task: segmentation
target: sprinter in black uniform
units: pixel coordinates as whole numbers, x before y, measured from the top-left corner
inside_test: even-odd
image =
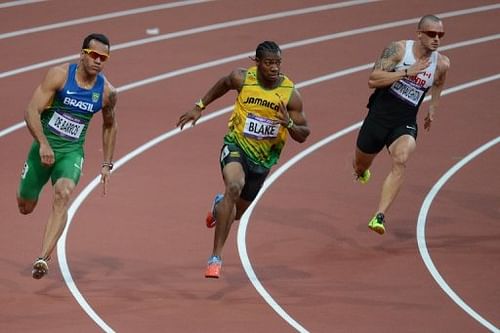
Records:
[[[444,35],[443,23],[439,18],[433,15],[426,15],[421,18],[418,24],[416,34],[416,40],[403,40],[390,43],[376,62],[368,80],[369,87],[375,89],[368,102],[369,112],[363,123],[358,135],[353,166],[356,179],[364,185],[370,178],[369,168],[377,154],[386,146],[392,160],[392,167],[383,184],[378,208],[374,216],[368,224],[369,228],[380,234],[385,234],[385,214],[397,195],[403,182],[406,164],[411,154],[415,149],[418,129],[416,116],[419,108],[428,90],[431,89],[431,99],[428,111],[424,121],[424,129],[429,130],[433,121],[450,62],[447,57],[437,52],[440,42]]]

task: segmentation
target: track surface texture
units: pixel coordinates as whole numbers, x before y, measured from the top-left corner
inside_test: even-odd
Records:
[[[500,115],[496,99],[500,90],[500,2],[489,0],[328,1],[324,0],[234,0],[165,2],[141,0],[73,1],[53,0],[29,2],[0,2],[0,98],[2,105],[0,112],[0,223],[1,227],[0,332],[296,332],[462,332],[466,333],[497,332],[500,325],[500,175],[497,169],[500,159]],[[104,198],[95,182],[101,163],[101,115],[95,117],[88,132],[84,172],[73,197],[70,222],[50,264],[50,274],[40,281],[31,278],[31,263],[38,253],[53,194],[50,186],[45,186],[34,214],[25,216],[18,214],[15,196],[21,170],[32,138],[23,123],[23,113],[33,91],[50,65],[76,60],[83,38],[93,31],[108,35],[113,48],[104,73],[119,91],[117,110],[119,132],[109,193]],[[232,105],[235,97],[233,91],[209,106],[198,124],[181,132],[175,129],[176,120],[220,77],[235,68],[253,65],[248,57],[263,40],[274,40],[283,47],[282,71],[298,84],[312,133],[304,145],[289,141],[264,190],[245,219],[234,225],[224,249],[224,264],[221,280],[205,279],[202,274],[212,247],[213,231],[203,225],[214,194],[224,190],[217,159],[230,112],[216,113]],[[451,58],[451,66],[435,123],[429,133],[422,129],[428,103],[420,109],[418,147],[408,164],[405,184],[387,215],[387,234],[378,236],[366,227],[378,203],[379,190],[391,164],[385,150],[375,159],[370,183],[363,186],[353,181],[351,164],[359,123],[366,114],[370,65],[390,41],[414,38],[417,19],[427,13],[442,15],[446,32],[441,52]],[[464,163],[464,158],[493,140],[497,141]],[[422,251],[427,251],[432,265],[423,259]],[[155,28],[160,32],[151,36],[146,30]],[[137,151],[156,138],[153,145]]]

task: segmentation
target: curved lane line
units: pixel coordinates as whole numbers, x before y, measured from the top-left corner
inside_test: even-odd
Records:
[[[279,13],[265,15],[205,26],[147,38],[115,45],[111,47],[112,51],[124,48],[132,47],[174,38],[210,31],[248,24],[292,16],[315,12],[320,10],[333,9],[345,3],[339,3],[330,6],[333,8],[323,8],[327,6],[313,7]],[[419,18],[414,18],[376,25],[322,36],[317,38],[315,42],[323,42],[329,40],[370,32],[393,28],[416,23],[418,22]],[[76,54],[50,60],[11,70],[0,72],[0,79],[61,63],[77,59],[80,54]],[[500,3],[498,4],[477,7],[461,10],[441,13],[437,15],[445,18],[473,14],[493,10],[500,9]]]
[[[247,251],[246,242],[246,232],[250,217],[254,208],[267,189],[283,174],[291,167],[299,161],[311,153],[325,145],[361,127],[362,122],[358,122],[342,130],[335,133],[308,147],[290,159],[269,176],[255,199],[240,219],[237,237],[237,244],[241,262],[244,269],[249,279],[257,291],[278,315],[299,332],[304,333],[309,332],[288,314],[272,297],[263,286],[252,267]]]
[[[118,92],[122,92],[140,87],[145,85],[154,83],[159,81],[209,68],[234,61],[240,60],[252,55],[253,55],[252,51],[240,54],[187,67],[162,74],[121,86],[117,88]],[[472,45],[492,41],[500,38],[500,33],[469,40],[455,43],[444,46],[439,49],[443,51]],[[298,41],[282,45],[281,49],[289,49],[307,45],[318,42],[317,38]],[[25,126],[25,122],[21,122],[6,128],[0,131],[0,138],[9,134]],[[362,66],[367,66],[371,67],[375,63],[371,63]],[[322,36],[320,41],[324,41]],[[336,36],[340,38],[345,36]]]
[[[68,288],[76,300],[91,319],[103,329],[107,332],[114,332],[91,307],[81,293],[75,283],[69,269],[66,254],[66,241],[69,228],[76,212],[86,198],[99,184],[99,176],[97,176],[80,192],[71,205],[68,211],[68,221],[60,239],[57,244],[58,261],[62,276]],[[243,221],[244,217],[250,218],[248,213],[242,217],[238,231],[238,248],[240,252],[240,257],[245,271],[251,282],[267,303],[292,326],[302,327],[290,317],[286,313],[272,298],[265,290],[258,280],[252,268],[246,253],[245,237],[247,221]],[[177,127],[153,139],[137,148],[123,157],[116,161],[113,172],[132,159],[165,140],[181,132]],[[370,68],[371,64],[365,65],[355,67],[326,75],[297,84],[298,88],[307,86]],[[360,127],[361,121],[315,144],[318,148],[327,143]],[[229,106],[204,116],[197,122],[200,124],[220,116],[231,111],[233,106]],[[464,89],[491,81],[486,78],[461,85]],[[459,89],[451,88],[442,92],[443,96],[451,92],[459,91]],[[269,179],[278,178],[272,173]],[[497,79],[500,78],[500,73],[493,78]],[[245,223],[245,228],[242,232],[240,230]],[[242,245],[245,251],[241,252]],[[255,204],[260,197],[258,195]],[[242,257],[242,252],[246,257]],[[192,127],[187,127],[186,130]]]
[[[252,17],[203,26],[161,35],[118,44],[111,46],[111,51],[152,43],[185,36],[233,27],[289,17],[307,14],[334,9],[374,2],[379,0],[353,0],[344,2],[305,8]],[[34,64],[3,72],[0,72],[0,79],[61,63],[73,60],[78,59],[79,54],[66,56]],[[479,7],[471,9],[471,13],[482,11],[492,10],[491,5],[485,8]],[[467,12],[460,15],[468,14]],[[500,4],[497,6],[500,8]]]
[[[184,36],[246,24],[253,23],[296,15],[299,10],[293,11],[266,15],[245,19],[210,25],[198,28],[194,28],[177,32],[115,45],[110,48],[114,51],[119,49],[126,48],[178,37]],[[322,42],[334,39],[370,32],[393,28],[416,23],[418,22],[419,18],[414,18],[386,23],[322,36],[312,40],[313,43]],[[0,79],[37,69],[77,59],[80,54],[75,54],[67,56],[3,72],[0,72]],[[446,12],[439,14],[442,18],[452,17],[473,14],[493,10],[500,9],[500,3],[498,4],[490,5],[461,10]],[[305,8],[305,12],[311,8]],[[292,46],[294,43],[290,43]]]
[[[427,195],[422,205],[418,216],[417,229],[417,237],[418,247],[423,261],[434,279],[445,293],[460,307],[468,314],[482,325],[492,332],[500,333],[499,329],[485,319],[464,302],[450,287],[438,271],[431,258],[426,243],[425,229],[426,225],[428,212],[435,197],[448,180],[464,166],[482,153],[499,143],[500,143],[500,136],[499,136],[479,147],[457,163],[444,174],[435,184]]]
[[[246,231],[249,221],[252,212],[257,203],[265,192],[271,185],[278,178],[292,166],[306,156],[325,145],[361,127],[362,122],[359,122],[333,134],[310,146],[289,160],[269,176],[253,203],[249,207],[240,220],[237,237],[237,243],[241,261],[244,269],[249,279],[257,291],[276,313],[292,326],[300,332],[309,332],[286,313],[282,307],[277,303],[262,285],[255,273],[250,262],[246,248]],[[442,96],[446,95],[499,79],[500,79],[500,73],[495,75],[456,86],[443,91]],[[430,100],[430,95],[423,100],[426,102]]]
[[[241,54],[232,56],[172,71],[124,85],[117,88],[118,92],[125,91],[162,80],[181,75],[235,61],[251,56],[253,52],[248,52]],[[410,20],[398,21],[365,28],[356,29],[348,31],[298,41],[285,44],[280,47],[286,49],[312,44],[363,33],[371,32],[383,29],[391,28],[402,25],[417,22],[418,19],[412,19]],[[486,42],[500,38],[500,34],[495,34],[462,42],[447,45],[440,48],[441,51],[454,48],[480,43]],[[439,14],[443,17],[450,17],[458,15],[463,15],[500,8],[500,4],[497,6],[484,6],[471,9],[450,12]],[[25,126],[25,122],[19,122],[0,131],[0,138],[17,130]],[[72,56],[64,58],[66,62],[73,59]],[[4,75],[9,72],[0,73],[0,78]]]

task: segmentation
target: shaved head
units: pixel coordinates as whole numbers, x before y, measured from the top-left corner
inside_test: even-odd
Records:
[[[434,15],[424,15],[420,20],[417,27],[419,29],[417,30],[422,30],[425,25],[429,23],[440,23],[442,20],[436,16]]]

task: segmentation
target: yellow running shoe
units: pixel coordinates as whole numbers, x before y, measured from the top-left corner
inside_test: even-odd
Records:
[[[368,225],[369,228],[374,231],[381,235],[383,235],[385,232],[385,228],[384,223],[385,225],[385,219],[384,214],[380,213],[378,213],[371,219]]]
[[[371,173],[369,169],[368,169],[364,171],[362,175],[356,175],[356,179],[359,183],[364,184],[368,183],[369,179],[370,181]]]

